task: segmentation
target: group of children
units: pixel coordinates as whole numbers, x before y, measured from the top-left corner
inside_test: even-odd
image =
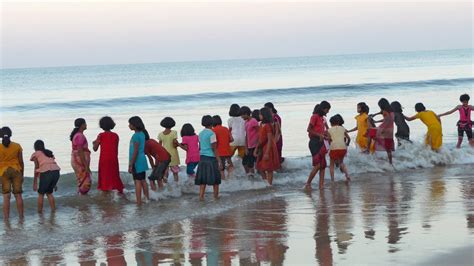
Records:
[[[307,129],[309,137],[309,147],[312,157],[312,168],[304,188],[310,189],[312,181],[319,170],[319,187],[323,188],[326,164],[326,155],[329,150],[331,180],[334,180],[334,170],[336,166],[345,174],[347,182],[351,180],[344,162],[350,140],[348,133],[357,131],[356,145],[363,153],[372,153],[376,151],[386,151],[389,161],[392,165],[392,153],[395,149],[394,136],[397,138],[398,146],[410,141],[410,130],[406,121],[412,121],[419,118],[427,127],[427,132],[425,136],[425,144],[431,147],[432,151],[439,151],[442,145],[442,134],[441,117],[459,111],[460,118],[457,124],[458,130],[458,141],[456,147],[460,149],[465,134],[470,145],[474,148],[474,140],[472,136],[472,125],[471,114],[474,108],[469,104],[470,96],[464,93],[459,99],[461,103],[449,111],[438,115],[431,110],[427,110],[423,103],[416,103],[415,108],[416,114],[410,117],[404,116],[401,104],[396,101],[390,103],[386,98],[381,98],[378,103],[380,111],[374,114],[369,115],[369,106],[363,102],[357,104],[356,127],[348,131],[343,127],[344,121],[339,114],[332,116],[329,121],[331,125],[330,129],[325,118],[331,107],[327,101],[323,101],[315,107]],[[379,115],[383,117],[379,120],[374,120]],[[394,135],[395,124],[398,129]]]
[[[232,173],[234,166],[231,158],[237,150],[247,175],[252,176],[257,172],[272,186],[274,171],[280,169],[283,162],[281,120],[273,104],[269,102],[263,108],[251,111],[248,106],[231,105],[229,113],[228,127],[223,126],[220,116],[203,115],[201,122],[203,128],[197,135],[193,126],[187,123],[182,126],[180,143],[177,131],[172,129],[177,125],[171,117],[165,117],[160,124],[165,130],[158,135],[157,140],[151,138],[141,118],[135,115],[129,119],[129,127],[134,133],[130,140],[128,172],[133,175],[137,205],[142,203],[142,193],[145,198],[149,198],[146,174],[150,164],[152,170],[148,178],[151,189],[155,191],[164,186],[169,172],[173,174],[174,180],[178,182],[180,167],[178,147],[186,151],[186,172],[200,188],[199,197],[203,201],[207,185],[213,186],[214,198],[218,198],[220,181]],[[383,98],[378,101],[380,112],[369,115],[369,107],[363,101],[357,105],[356,127],[348,131],[343,127],[344,119],[338,114],[329,118],[330,128],[325,118],[332,106],[326,100],[315,106],[307,129],[313,166],[306,183],[305,188],[311,188],[311,182],[319,171],[319,187],[323,188],[326,163],[326,155],[329,151],[331,180],[334,180],[334,171],[337,166],[344,173],[347,181],[351,180],[344,162],[350,140],[349,132],[357,131],[356,144],[362,152],[386,151],[391,164],[395,135],[399,145],[410,141],[410,130],[406,121],[420,119],[428,128],[425,141],[435,152],[439,150],[442,144],[442,130],[440,117],[459,111],[458,133],[459,137],[457,147],[461,146],[463,135],[467,136],[469,142],[473,147],[471,113],[473,108],[469,103],[469,95],[463,94],[460,98],[461,104],[447,112],[437,115],[432,111],[426,109],[422,103],[415,104],[416,115],[408,117],[403,114],[401,104],[395,101],[391,103]],[[12,131],[4,126],[1,130],[2,144],[0,148],[0,170],[3,198],[3,217],[8,220],[9,214],[11,192],[15,196],[20,218],[23,216],[22,186],[24,173],[24,165],[21,145],[11,141]],[[100,151],[98,174],[98,189],[104,191],[116,190],[122,194],[124,186],[120,178],[118,155],[119,136],[112,131],[115,126],[113,119],[107,116],[100,119],[99,124],[103,130],[93,142],[93,151]],[[30,159],[35,165],[33,190],[38,192],[38,211],[42,212],[44,195],[46,195],[52,209],[56,208],[53,195],[60,175],[60,170],[51,151],[46,149],[43,141],[37,140],[34,144],[34,152]],[[88,128],[85,119],[77,118],[70,136],[72,148],[71,163],[77,179],[78,193],[87,194],[91,187],[90,152],[87,139],[83,132]],[[394,135],[394,124],[398,129]],[[381,115],[381,120],[375,119]]]

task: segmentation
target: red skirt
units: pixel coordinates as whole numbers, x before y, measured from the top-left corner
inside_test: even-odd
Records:
[[[333,160],[341,160],[346,156],[347,150],[345,149],[341,149],[339,150],[330,150],[329,155],[329,157]]]
[[[369,138],[375,138],[377,134],[377,128],[369,128],[368,130],[368,134],[367,134]]]

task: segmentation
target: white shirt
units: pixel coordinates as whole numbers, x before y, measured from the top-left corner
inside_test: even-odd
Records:
[[[345,141],[345,134],[346,130],[344,127],[340,126],[335,126],[328,129],[328,132],[331,138],[330,149],[331,150],[343,150],[347,149],[347,147]]]
[[[232,136],[234,140],[231,144],[231,146],[245,146],[246,137],[245,126],[245,121],[240,117],[230,117],[228,121],[228,125],[229,129],[231,129]]]

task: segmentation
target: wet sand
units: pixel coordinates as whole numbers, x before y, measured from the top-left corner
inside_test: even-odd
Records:
[[[151,202],[139,209],[131,204],[99,204],[92,202],[83,205],[69,206],[67,210],[60,210],[55,214],[33,215],[21,226],[14,218],[10,225],[0,224],[0,264],[36,264],[126,265],[184,264],[189,265],[258,265],[262,264],[289,265],[473,265],[474,240],[474,177],[471,165],[411,170],[393,173],[357,175],[349,186],[343,182],[327,183],[325,190],[302,191],[302,174],[294,184],[282,185],[240,193],[234,192],[224,193],[219,201],[208,199],[205,203],[196,202],[196,194],[190,194],[178,199],[169,199],[162,202]],[[172,218],[166,219],[156,218],[156,224],[145,219],[152,213]],[[81,239],[68,242],[68,235],[74,235],[74,228],[83,232],[70,239]],[[181,213],[184,208],[190,208],[189,214],[172,216],[173,211]],[[97,224],[105,224],[110,230],[99,230]],[[69,214],[63,217],[60,211],[65,211]],[[130,227],[124,227],[120,222],[124,221]],[[18,245],[10,250],[7,245]]]

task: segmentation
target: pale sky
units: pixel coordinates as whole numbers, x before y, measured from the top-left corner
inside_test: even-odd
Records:
[[[148,2],[142,3],[118,2],[99,3],[95,1],[78,3],[51,2],[47,3],[20,3],[11,1],[1,4],[1,51],[0,56],[1,68],[142,63],[250,58],[278,57],[377,52],[473,48],[473,3],[448,1],[434,2],[424,1],[416,3],[404,2],[354,2],[338,3],[326,1],[311,3],[275,3],[269,2],[197,3]]]

